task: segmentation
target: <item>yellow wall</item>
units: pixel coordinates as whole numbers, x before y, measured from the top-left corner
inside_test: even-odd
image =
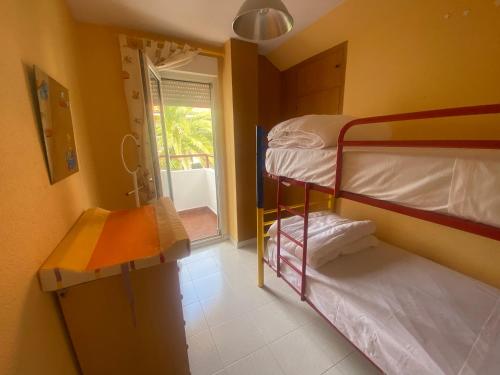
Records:
[[[238,228],[236,199],[236,168],[234,132],[233,98],[232,75],[231,39],[224,44],[224,52],[225,58],[222,67],[222,84],[223,106],[224,134],[224,141],[225,181],[226,190],[225,196],[228,225],[228,235],[233,242],[238,242]]]
[[[117,36],[121,33],[130,35],[153,38],[171,38],[142,32],[112,27],[89,24],[78,24],[78,32],[81,54],[82,90],[85,108],[88,118],[88,130],[92,143],[98,192],[97,201],[102,208],[113,209],[124,208],[134,206],[133,198],[124,196],[126,192],[132,189],[132,180],[122,167],[119,152],[120,143],[124,134],[129,132],[128,115],[121,76],[121,60]],[[235,241],[242,241],[255,237],[255,197],[254,186],[255,170],[254,143],[257,118],[257,45],[232,39],[225,44],[225,61],[221,64],[222,80],[221,86],[223,98],[224,142],[225,180],[224,200],[227,211],[229,236]],[[221,53],[221,49],[188,42],[192,45]]]
[[[53,297],[40,291],[37,275],[38,268],[73,224],[84,209],[96,205],[110,209],[119,209],[133,206],[133,198],[124,196],[132,187],[131,179],[122,168],[119,151],[122,136],[129,131],[127,110],[121,77],[121,60],[118,42],[118,33],[154,38],[171,38],[116,28],[76,23],[70,14],[64,0],[7,0],[0,2],[0,39],[3,49],[0,65],[0,127],[3,131],[0,146],[0,238],[2,242],[0,256],[2,275],[0,279],[0,374],[70,374],[77,373],[67,337]],[[69,89],[80,172],[50,186],[44,159],[44,151],[39,137],[28,79],[28,73],[34,63]],[[219,48],[190,43],[195,46],[220,52]]]
[[[86,113],[88,117],[88,129],[91,139],[99,194],[97,198],[99,206],[109,209],[121,209],[135,206],[133,197],[124,194],[132,189],[132,178],[123,168],[120,156],[120,146],[123,135],[130,132],[128,114],[121,74],[121,57],[118,40],[118,34],[124,34],[148,38],[174,40],[171,37],[120,28],[88,24],[78,24],[78,38],[82,64],[81,68],[82,82],[82,91]],[[220,52],[220,48],[211,48],[191,42],[187,42],[194,46]]]
[[[417,219],[348,200],[341,199],[336,206],[337,212],[343,216],[355,219],[371,219],[376,223],[377,229],[376,235],[380,239],[430,259],[492,285],[500,289],[500,246],[498,241]]]
[[[267,57],[282,70],[344,41],[348,40],[348,50],[344,104],[344,113],[360,116],[379,115],[429,109],[500,102],[500,7],[496,7],[492,1],[457,0],[425,1],[377,0],[347,0],[340,6],[303,31],[297,34]],[[377,234],[382,238],[453,268],[500,287],[500,247],[498,242],[349,201],[341,201],[338,208],[343,215],[358,218],[373,218],[378,224]],[[399,138],[500,138],[499,115],[488,119],[432,121],[393,127],[393,136]],[[471,10],[467,16],[463,15],[464,10]]]
[[[63,325],[52,295],[41,292],[37,278],[37,269],[86,207],[94,203],[95,197],[92,164],[86,131],[86,121],[81,100],[82,93],[78,73],[76,26],[63,0],[40,1],[36,0],[8,0],[0,2],[0,39],[2,47],[2,56],[0,60],[0,127],[2,134],[0,145],[0,270],[0,374],[55,374],[68,375],[77,373]],[[80,172],[50,186],[42,145],[40,139],[27,74],[34,63],[69,89]]]
[[[83,99],[88,121],[88,131],[91,139],[93,155],[96,161],[95,168],[98,185],[98,206],[108,209],[117,209],[130,208],[134,206],[134,196],[126,196],[125,193],[133,189],[132,178],[123,168],[120,156],[120,146],[122,137],[130,132],[128,114],[121,75],[121,57],[118,42],[117,33],[106,27],[83,24],[78,24],[78,38],[81,62],[82,90]]]
[[[307,58],[347,40],[349,44],[344,102],[344,112],[362,116],[438,108],[443,107],[491,103],[500,101],[500,9],[491,1],[459,0],[422,1],[378,0],[347,0],[337,8],[269,54],[268,57],[281,71]],[[465,9],[471,9],[468,16],[461,15]],[[452,15],[447,19],[443,17],[448,13]]]

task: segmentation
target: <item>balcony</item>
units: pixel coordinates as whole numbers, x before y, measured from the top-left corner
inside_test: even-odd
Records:
[[[213,165],[210,161],[213,156],[205,154],[190,154],[188,155],[171,155],[170,158],[171,169],[170,173],[174,204],[185,227],[191,240],[194,241],[214,236],[218,234],[218,211],[215,172]],[[168,192],[168,174],[166,168],[161,168],[162,187],[164,192]],[[187,163],[188,169],[179,169],[179,163],[173,164],[172,160],[186,159],[195,160],[195,163]],[[186,168],[186,163],[184,162],[182,167]]]

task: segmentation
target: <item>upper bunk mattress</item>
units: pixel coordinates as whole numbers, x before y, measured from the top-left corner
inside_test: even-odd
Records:
[[[495,150],[476,150],[404,148],[349,147],[344,149],[341,186],[342,190],[425,210],[441,212],[500,227],[500,152]],[[268,148],[266,154],[266,169],[268,173],[333,188],[335,184],[336,166],[336,148],[316,149],[296,149]]]
[[[348,191],[427,210],[446,212],[448,208],[449,188],[453,177],[454,158],[437,155],[424,155],[421,150],[410,150],[364,149],[352,148],[345,150],[342,183],[342,189]],[[288,149],[268,148],[266,156],[266,170],[270,173],[333,188],[335,184],[336,168],[336,148],[318,149]]]
[[[346,256],[342,256],[318,269],[307,268],[306,296],[327,319],[384,371],[389,374],[472,374],[491,375],[500,374],[500,290],[485,284],[426,259],[382,242],[378,247]],[[280,271],[296,288],[300,288],[300,276],[283,262]],[[276,263],[274,240],[268,242],[269,261],[274,268]],[[299,268],[301,264],[296,258],[282,250],[282,255]]]
[[[331,148],[319,149],[267,148],[266,157],[266,171],[274,175],[282,176],[308,182],[327,187],[333,187],[335,179],[336,153],[336,147]]]

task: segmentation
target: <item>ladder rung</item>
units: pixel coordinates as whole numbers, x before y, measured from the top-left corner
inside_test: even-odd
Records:
[[[315,206],[330,202],[329,201],[329,199],[322,199],[316,201],[310,202],[309,206]],[[264,215],[267,215],[272,214],[277,212],[277,209],[270,209],[268,210],[264,210]],[[296,204],[294,205],[288,205],[288,207],[293,208],[303,208],[304,206],[304,204]]]
[[[296,204],[294,205],[290,205],[287,207],[293,208],[297,208],[304,207],[304,204]]]
[[[306,182],[301,181],[290,178],[285,177],[281,177],[281,181],[282,183],[286,183],[292,185],[304,187],[306,184]]]
[[[302,272],[294,265],[287,259],[284,257],[280,255],[280,259],[290,267],[301,276],[302,276]]]
[[[269,226],[273,224],[276,220],[270,220],[272,221],[267,221],[262,224],[265,226]]]
[[[280,234],[284,236],[288,239],[293,242],[299,246],[303,248],[304,247],[303,243],[302,243],[291,236],[285,232],[281,230],[280,229],[278,235]]]
[[[305,216],[305,214],[304,213],[297,210],[292,207],[284,205],[279,205],[280,209],[285,210],[293,215],[302,217],[303,219]]]

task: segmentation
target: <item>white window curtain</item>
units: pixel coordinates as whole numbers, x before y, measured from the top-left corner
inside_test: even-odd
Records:
[[[130,131],[139,141],[141,146],[138,157],[140,166],[138,173],[138,184],[143,187],[140,191],[140,200],[142,204],[147,202],[155,197],[152,175],[153,168],[151,158],[144,98],[139,50],[146,54],[159,70],[167,70],[180,67],[189,63],[199,54],[199,50],[186,44],[182,46],[176,43],[167,41],[159,41],[132,37],[125,35],[119,35],[119,39],[122,61],[122,75],[129,114]]]

